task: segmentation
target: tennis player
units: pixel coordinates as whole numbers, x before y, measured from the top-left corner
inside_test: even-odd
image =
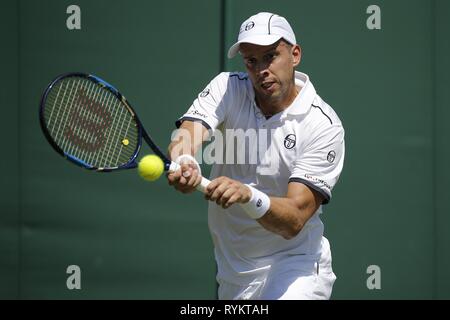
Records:
[[[240,53],[246,68],[246,73],[219,73],[199,95],[184,115],[176,122],[181,130],[169,146],[170,158],[183,165],[180,170],[167,175],[169,184],[184,193],[192,192],[201,181],[201,172],[193,157],[206,139],[220,131],[222,137],[235,139],[239,132],[253,138],[252,132],[257,132],[257,141],[249,141],[244,145],[230,145],[231,141],[225,141],[221,151],[226,159],[227,153],[234,151],[245,154],[245,163],[229,163],[225,161],[213,164],[210,183],[205,196],[209,201],[208,218],[218,270],[217,277],[219,299],[329,299],[336,276],[333,272],[329,241],[323,236],[324,227],[320,217],[322,206],[331,200],[333,188],[337,182],[343,167],[345,150],[343,126],[335,111],[318,95],[308,75],[295,70],[301,59],[301,50],[291,26],[285,18],[275,14],[263,12],[250,17],[242,23],[237,42],[230,47],[227,57],[231,58]],[[258,149],[258,161],[250,161],[255,146],[261,146],[263,137],[267,137],[266,150]],[[195,131],[202,132],[202,139],[195,139]]]

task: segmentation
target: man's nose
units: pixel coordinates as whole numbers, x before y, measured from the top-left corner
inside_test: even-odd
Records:
[[[268,64],[263,62],[259,62],[256,67],[256,71],[258,75],[258,76],[263,77],[263,78],[268,76],[269,72],[268,71]]]

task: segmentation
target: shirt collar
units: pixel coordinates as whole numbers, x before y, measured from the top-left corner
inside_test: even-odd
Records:
[[[314,86],[310,81],[308,75],[297,71],[295,71],[295,80],[296,86],[300,86],[302,88],[298,94],[291,105],[283,112],[286,114],[298,115],[305,114],[310,109],[313,102],[316,96],[316,92]]]

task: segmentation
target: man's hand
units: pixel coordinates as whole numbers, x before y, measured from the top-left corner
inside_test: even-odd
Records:
[[[233,203],[245,203],[249,201],[251,197],[252,193],[250,189],[245,185],[238,181],[231,179],[227,177],[219,177],[211,181],[211,182],[206,189],[205,197],[207,200],[214,201],[219,205],[226,209],[230,207]]]
[[[185,163],[181,165],[181,169],[176,171],[167,173],[167,177],[169,185],[173,186],[177,190],[183,193],[192,193],[199,184],[200,184],[202,177],[199,173],[198,169],[196,164],[192,163]]]
[[[208,130],[202,123],[185,120],[174,138],[168,148],[168,152],[172,160],[175,161],[183,154],[190,155],[195,155],[208,135]],[[183,193],[192,193],[200,183],[202,178],[197,166],[198,166],[197,162],[186,159],[180,163],[181,169],[167,174],[168,183],[177,190]]]

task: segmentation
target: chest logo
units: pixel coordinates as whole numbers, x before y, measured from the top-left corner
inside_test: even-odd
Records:
[[[290,134],[286,136],[284,140],[284,145],[286,149],[292,149],[296,144],[296,135],[294,134]]]

